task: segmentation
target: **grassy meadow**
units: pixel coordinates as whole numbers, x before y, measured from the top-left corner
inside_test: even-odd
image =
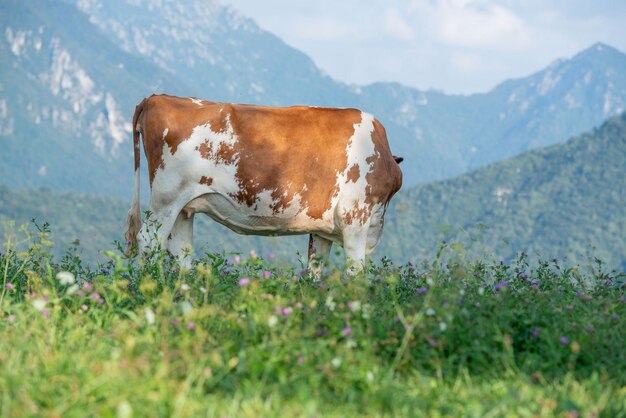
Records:
[[[298,267],[276,263],[271,256],[204,254],[190,271],[180,271],[168,255],[157,251],[146,260],[125,259],[119,249],[107,253],[110,262],[95,266],[84,265],[77,242],[61,258],[51,256],[46,226],[7,234],[0,261],[0,417],[161,417],[288,417],[315,416],[622,417],[626,416],[626,314],[625,275],[604,270],[601,262],[588,266],[566,266],[554,259],[530,264],[524,253],[512,264],[486,259],[467,259],[457,244],[442,244],[436,256],[418,265],[396,265],[389,257],[369,266],[358,276],[347,279],[339,267],[329,266],[325,278],[317,282]]]

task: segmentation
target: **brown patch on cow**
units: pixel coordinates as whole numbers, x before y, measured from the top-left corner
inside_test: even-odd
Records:
[[[233,196],[241,203],[253,207],[260,192],[271,189],[274,202],[272,208],[275,213],[285,210],[299,193],[300,202],[306,209],[307,216],[318,220],[330,207],[333,195],[337,192],[337,173],[344,172],[347,166],[346,147],[355,130],[354,125],[361,122],[361,112],[354,109],[335,109],[296,107],[285,108],[273,108],[237,105],[232,107],[231,122],[235,133],[239,139],[233,149],[238,156],[237,177],[241,190]]]
[[[350,181],[356,183],[360,176],[360,170],[358,164],[353,164],[347,173],[347,181]]]
[[[213,184],[213,180],[211,177],[203,176],[202,176],[199,182],[200,184],[204,184],[205,185],[210,186]]]
[[[163,167],[163,160],[162,156],[164,144],[167,144],[172,154],[176,154],[179,144],[190,137],[195,127],[209,123],[217,129],[224,129],[224,121],[219,112],[207,112],[207,109],[215,109],[217,105],[208,101],[206,107],[199,107],[190,100],[166,95],[153,95],[143,101],[142,111],[138,118],[142,136],[144,150],[147,160],[150,182],[152,184],[157,169]],[[163,137],[164,129],[168,129],[167,136]]]

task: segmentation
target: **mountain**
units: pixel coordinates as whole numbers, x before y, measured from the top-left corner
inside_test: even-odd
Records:
[[[132,189],[132,163],[130,139],[130,119],[135,105],[144,97],[156,92],[195,96],[217,100],[278,105],[303,104],[362,108],[375,114],[386,127],[394,154],[404,156],[405,188],[426,181],[447,178],[533,148],[562,142],[572,135],[581,133],[626,108],[626,54],[599,43],[570,59],[557,61],[546,69],[523,79],[506,81],[487,93],[464,96],[447,95],[434,91],[421,91],[394,83],[380,83],[367,86],[348,85],[334,81],[317,68],[312,60],[232,9],[215,1],[133,0],[4,0],[0,5],[0,140],[3,145],[0,161],[2,183],[18,188],[42,186],[72,191],[100,193],[128,198]]]
[[[604,260],[608,266],[626,271],[626,213],[623,206],[626,198],[626,113],[621,113],[591,132],[571,139],[565,143],[536,149],[511,159],[493,164],[453,179],[419,186],[394,199],[388,213],[382,245],[376,252],[404,260],[408,259],[419,260],[435,253],[441,240],[464,243],[473,253],[484,251],[509,260],[522,250],[534,257],[552,258],[568,257],[570,263],[578,262],[586,264],[595,257]]]

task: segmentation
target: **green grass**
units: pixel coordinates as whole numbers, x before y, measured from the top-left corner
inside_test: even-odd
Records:
[[[109,264],[85,267],[74,245],[62,259],[51,258],[45,231],[10,236],[0,258],[0,416],[119,416],[232,416],[296,416],[541,416],[626,416],[626,307],[623,275],[607,274],[596,267],[585,270],[567,268],[551,260],[530,268],[523,253],[511,266],[484,260],[467,260],[451,246],[442,246],[438,255],[422,265],[397,266],[385,258],[379,266],[369,264],[364,273],[348,279],[335,267],[319,283],[292,267],[256,258],[234,263],[232,256],[209,254],[199,260],[192,271],[180,271],[166,254],[154,253],[148,261],[127,260],[111,251]],[[78,282],[63,284],[57,273],[71,271]]]

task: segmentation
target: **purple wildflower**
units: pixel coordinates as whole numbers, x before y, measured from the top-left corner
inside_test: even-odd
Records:
[[[539,334],[541,331],[541,327],[538,326],[534,328],[531,334],[533,338],[537,338]]]
[[[263,273],[263,277],[266,279],[270,279],[272,275],[273,274],[269,271],[264,271]]]
[[[78,290],[76,293],[77,296],[81,297],[85,296],[85,294],[83,290]]]
[[[109,274],[109,270],[106,268],[102,268],[101,271],[101,273],[107,275]]]
[[[417,296],[425,295],[423,294],[427,293],[428,289],[427,287],[421,287],[417,289],[415,293],[416,293]]]
[[[342,334],[345,338],[346,337],[352,334],[352,329],[349,325],[342,330]]]
[[[42,316],[47,319],[48,317],[49,319],[50,314],[50,310],[46,308],[41,311]]]
[[[81,309],[84,313],[85,312],[88,310],[88,306],[85,304],[84,303],[81,307]]]
[[[6,282],[5,288],[11,291],[14,290],[14,286],[13,283],[9,282],[7,284]]]
[[[428,344],[432,347],[436,347],[437,345],[437,344],[436,340],[432,338],[428,338]]]
[[[274,261],[276,258],[275,254],[271,253],[268,256],[268,260],[270,261]]]
[[[233,257],[233,264],[239,264],[241,260],[240,256],[238,255],[237,255]]]
[[[246,286],[250,284],[250,279],[248,278],[241,278],[238,283],[240,287],[241,286]]]
[[[188,330],[193,331],[195,329],[195,325],[194,322],[190,321],[191,322],[188,322],[186,326]]]
[[[90,294],[89,298],[93,300],[98,301],[100,299],[100,295],[96,292],[94,292]]]
[[[494,290],[497,291],[501,290],[502,289],[507,288],[509,284],[507,280],[503,280],[494,286]]]
[[[294,310],[290,307],[285,307],[284,309],[283,307],[281,314],[284,316],[289,316],[293,311]]]
[[[565,345],[569,344],[569,340],[566,336],[562,336],[559,340],[560,343],[564,345]]]
[[[84,283],[83,288],[86,292],[91,292],[93,290],[93,286],[89,282],[85,282],[87,283]]]
[[[297,363],[301,365],[304,364],[305,358],[304,356],[299,356],[297,360]]]
[[[10,322],[14,322],[15,320],[15,315],[12,314],[8,316],[8,321]]]
[[[586,328],[586,332],[590,334],[591,333],[593,333],[595,329],[594,328],[593,326],[589,326]]]

